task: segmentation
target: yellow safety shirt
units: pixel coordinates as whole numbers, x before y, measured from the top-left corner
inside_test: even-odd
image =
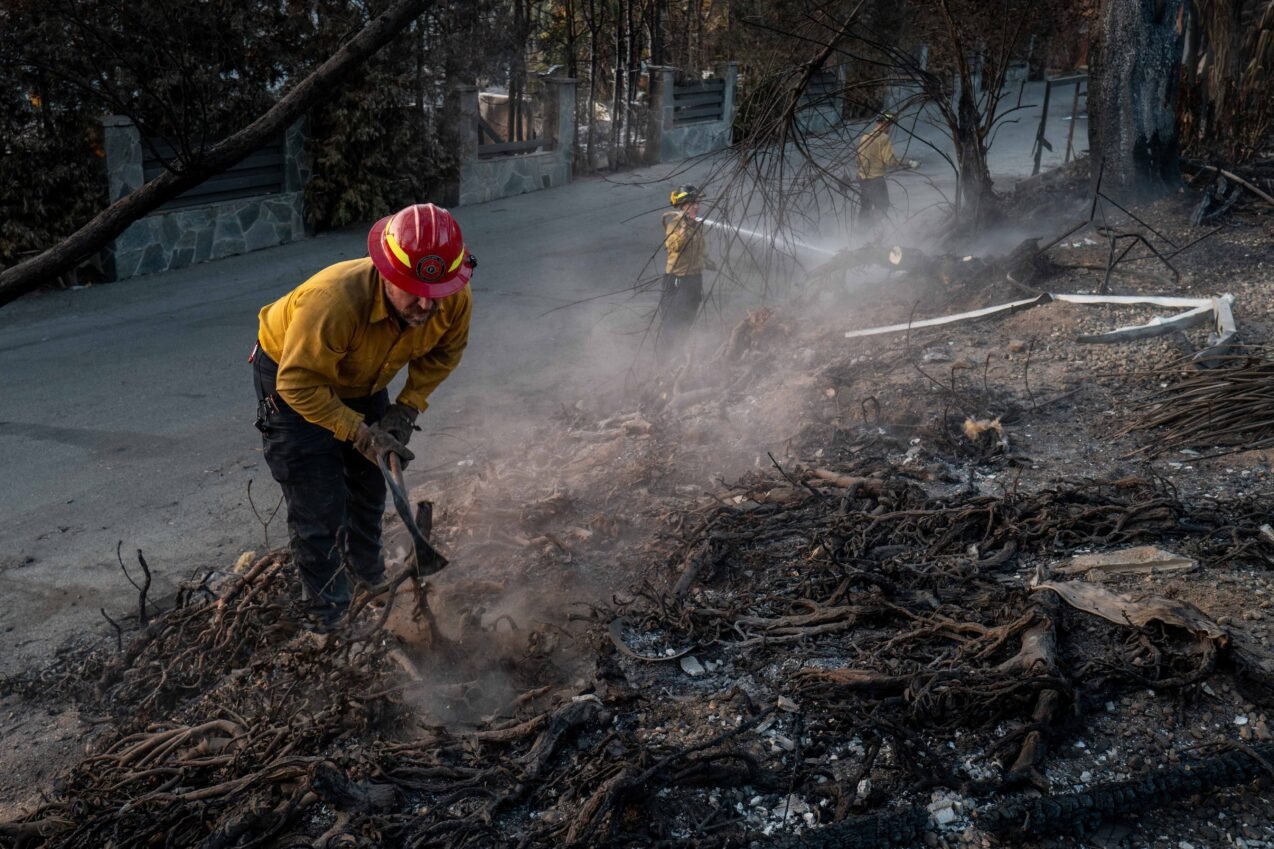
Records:
[[[276,390],[282,399],[306,420],[331,430],[339,440],[353,440],[364,417],[340,400],[369,396],[386,387],[403,366],[409,364],[408,380],[396,401],[421,411],[427,408],[427,398],[459,363],[468,340],[472,298],[469,286],[441,300],[434,316],[421,327],[402,327],[384,293],[382,279],[369,257],[333,264],[259,312],[259,341],[263,350],[279,365]]]
[[[895,154],[887,129],[873,129],[860,137],[857,143],[858,173],[859,179],[871,179],[885,176],[889,169],[900,164]]]
[[[665,245],[667,253],[666,273],[679,277],[702,273],[705,267],[705,242],[702,226],[692,219],[688,219],[682,212],[670,211],[663,214],[663,224],[665,231]]]

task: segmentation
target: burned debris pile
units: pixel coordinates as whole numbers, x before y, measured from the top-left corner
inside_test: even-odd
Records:
[[[1138,779],[1104,784],[1080,791],[1005,803],[978,811],[977,829],[1011,844],[1065,832],[1102,835],[1101,826],[1115,817],[1134,815],[1270,776],[1268,760],[1274,753],[1273,744],[1259,744],[1205,757],[1178,768],[1160,770]],[[905,813],[853,818],[813,833],[777,838],[764,844],[769,849],[873,849],[928,844],[930,813],[923,807]]]
[[[804,804],[839,821],[848,814],[885,807],[919,787],[943,785],[973,798],[1024,783],[1044,784],[1038,770],[1053,743],[1124,688],[1153,687],[1160,691],[1197,686],[1221,662],[1236,666],[1241,679],[1269,698],[1270,670],[1261,651],[1225,656],[1229,638],[1198,637],[1155,618],[1152,627],[1095,627],[1089,618],[1058,602],[1068,597],[1024,580],[1058,554],[1080,548],[1167,540],[1209,562],[1231,560],[1231,521],[1243,523],[1243,536],[1255,535],[1259,512],[1244,516],[1193,515],[1167,492],[1147,481],[1085,482],[1028,496],[930,499],[915,482],[867,466],[838,474],[814,469],[798,477],[756,480],[736,493],[743,500],[711,510],[686,530],[679,596],[645,595],[623,614],[634,633],[657,634],[670,646],[694,646],[696,661],[752,683],[773,700],[793,702],[778,736]]]
[[[85,701],[111,714],[110,727],[44,806],[0,828],[8,845],[594,846],[684,840],[717,847],[796,832],[821,846],[856,823],[854,845],[890,846],[950,824],[954,806],[934,808],[929,794],[943,787],[960,803],[959,821],[990,834],[1064,832],[1113,815],[1215,787],[1253,780],[1269,751],[1234,752],[1106,789],[1098,776],[1090,794],[1033,802],[1019,791],[1050,786],[1044,774],[1054,752],[1112,699],[1147,686],[1167,695],[1193,692],[1222,668],[1253,701],[1268,704],[1274,675],[1239,629],[1126,599],[1127,622],[1112,622],[1081,607],[1061,583],[1047,583],[1047,563],[1070,551],[1157,541],[1208,565],[1269,559],[1274,541],[1255,551],[1240,545],[1263,519],[1255,505],[1234,504],[1225,512],[1193,510],[1149,480],[1081,481],[1028,495],[936,498],[867,450],[860,461],[833,469],[795,466],[754,474],[715,495],[716,506],[685,510],[648,554],[662,559],[642,588],[570,627],[571,651],[592,658],[589,681],[573,681],[543,633],[524,631],[506,643],[512,696],[483,718],[448,726],[421,720],[420,697],[466,698],[450,675],[473,676],[444,646],[405,662],[435,669],[405,675],[397,640],[367,624],[384,620],[369,610],[347,631],[318,637],[296,629],[282,555],[265,556],[214,588],[203,582],[93,671],[98,693]],[[466,652],[494,653],[471,637]]]
[[[1156,438],[1142,447],[1140,453],[1153,456],[1183,449],[1205,448],[1222,454],[1263,448],[1274,443],[1274,363],[1267,348],[1259,346],[1242,346],[1208,359],[1209,370],[1194,368],[1193,358],[1165,366],[1161,372],[1164,382],[1161,388],[1140,401],[1138,410],[1124,432],[1149,431]]]
[[[1242,489],[1199,473],[1173,478],[1144,457],[1189,447],[1248,446],[1267,438],[1267,356],[1260,347],[1215,354],[1208,367],[1165,356],[1167,339],[1134,342],[1139,357],[1073,353],[1090,308],[1099,328],[1141,305],[1056,302],[993,320],[847,339],[844,315],[825,323],[773,309],[754,310],[710,354],[683,362],[618,404],[606,399],[564,407],[552,426],[430,479],[437,545],[453,563],[421,590],[355,600],[353,621],[327,635],[303,629],[294,574],[281,551],[201,574],[143,625],[57,667],[2,682],[35,702],[73,696],[95,727],[84,757],[22,815],[0,823],[0,846],[598,847],[602,846],[835,847],[1032,845],[1042,835],[1089,834],[1102,823],[1172,804],[1188,809],[1271,779],[1274,670],[1261,613],[1273,605],[1267,474],[1254,466]],[[1008,275],[1005,262],[963,263],[970,277],[936,288],[953,309],[972,308]],[[857,327],[905,320],[910,303],[853,314]],[[1045,272],[1026,248],[1009,265]]]

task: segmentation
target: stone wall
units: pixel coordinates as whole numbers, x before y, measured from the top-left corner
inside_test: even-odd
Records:
[[[459,91],[462,130],[459,205],[475,204],[568,184],[572,178],[572,163],[575,134],[575,79],[550,77],[543,80],[542,105],[544,151],[493,156],[481,156],[478,127],[479,107],[477,87],[463,86]]]
[[[306,236],[303,205],[304,187],[310,173],[302,121],[295,124],[285,133],[283,191],[260,196],[157,211],[133,223],[107,250],[109,275],[116,280],[185,267],[189,265],[290,242]],[[103,119],[110,199],[112,203],[143,185],[143,150],[139,132],[127,119],[115,116]]]
[[[467,161],[461,164],[461,182],[460,205],[469,205],[565,185],[571,181],[571,165],[568,148],[566,158],[558,150]]]
[[[663,119],[659,122],[660,134],[658,149],[660,162],[676,161],[701,155],[730,146],[732,139],[732,130],[735,111],[735,96],[737,81],[737,63],[727,63],[717,71],[725,83],[722,119],[678,124],[674,117],[673,91],[675,83],[675,73],[671,70],[663,70],[656,108],[660,110]]]

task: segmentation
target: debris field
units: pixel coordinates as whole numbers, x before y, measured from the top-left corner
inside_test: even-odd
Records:
[[[434,542],[453,564],[417,590],[356,601],[353,621],[330,635],[303,631],[285,550],[200,568],[178,593],[65,650],[50,666],[3,681],[6,711],[77,710],[83,745],[47,787],[29,787],[0,823],[0,846],[594,847],[599,846],[1274,846],[1271,617],[1273,395],[1268,292],[1274,266],[1268,219],[1249,211],[1174,260],[1181,281],[1114,270],[1108,282],[1114,293],[1212,298],[1231,293],[1240,337],[1203,365],[1191,357],[1216,342],[1204,324],[1110,345],[1075,341],[1165,313],[1155,306],[1050,302],[980,320],[846,340],[846,332],[971,310],[1021,297],[1021,283],[991,259],[960,280],[925,267],[845,280],[821,276],[801,304],[755,310],[694,356],[633,391],[569,405],[525,441],[502,440],[417,489],[435,504]],[[1086,267],[1083,229],[1048,251],[1047,292],[1097,292],[1106,269]],[[1140,212],[1182,245],[1203,234],[1180,199]],[[1215,273],[1218,259],[1240,252],[1249,278]],[[401,555],[410,543],[400,525],[388,532]]]

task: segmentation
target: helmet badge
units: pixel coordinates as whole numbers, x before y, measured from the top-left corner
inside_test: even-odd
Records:
[[[442,275],[445,269],[443,261],[441,257],[436,255],[427,255],[420,258],[417,262],[415,268],[416,276],[423,281],[428,282],[436,282]]]

